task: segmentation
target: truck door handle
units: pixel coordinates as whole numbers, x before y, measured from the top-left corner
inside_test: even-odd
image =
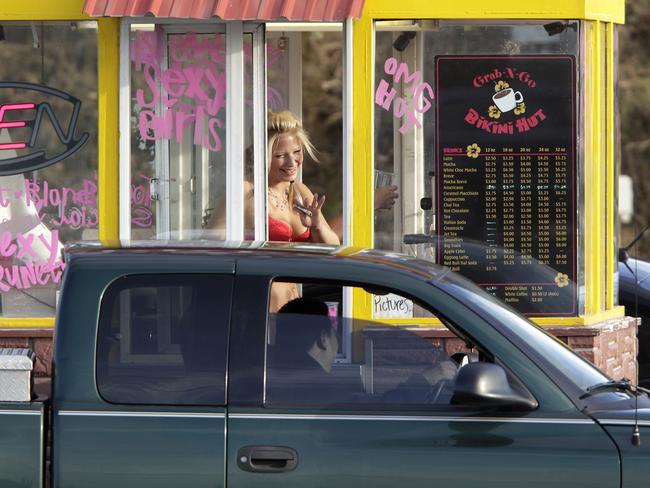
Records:
[[[294,449],[282,446],[245,446],[238,449],[237,459],[237,463],[240,469],[250,472],[263,473],[273,473],[288,472],[294,470],[298,463],[298,454]]]

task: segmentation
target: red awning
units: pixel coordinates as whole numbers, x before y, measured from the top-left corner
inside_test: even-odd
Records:
[[[91,17],[139,17],[147,15],[169,18],[206,19],[215,17],[224,20],[258,20],[321,21],[340,21],[350,18],[357,18],[361,16],[364,0],[86,0],[83,12]]]

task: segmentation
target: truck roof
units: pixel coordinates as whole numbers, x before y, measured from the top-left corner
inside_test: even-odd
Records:
[[[306,259],[335,259],[365,265],[387,266],[411,274],[418,275],[419,279],[436,280],[447,274],[449,270],[432,262],[418,259],[401,253],[356,247],[306,243],[251,241],[179,241],[166,240],[132,241],[87,241],[65,245],[64,260],[74,257],[75,261],[86,256],[110,260],[117,254],[124,256],[129,255],[150,256],[173,255],[183,256],[196,255],[217,255],[228,256],[234,259],[267,259],[271,257],[280,257],[298,261]]]

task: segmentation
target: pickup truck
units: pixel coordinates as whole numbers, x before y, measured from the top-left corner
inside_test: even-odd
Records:
[[[56,321],[53,385],[50,399],[0,403],[0,487],[251,487],[335,486],[341,488],[413,486],[496,487],[644,487],[650,476],[650,402],[647,392],[623,380],[611,380],[556,339],[457,274],[429,262],[381,251],[281,243],[236,248],[159,243],[118,247],[81,246],[69,249]]]

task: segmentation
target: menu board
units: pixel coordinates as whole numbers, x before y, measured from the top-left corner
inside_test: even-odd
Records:
[[[436,72],[436,222],[438,262],[468,277],[493,294],[527,315],[571,316],[577,314],[576,257],[576,100],[575,59],[571,56],[437,56],[435,60]]]

